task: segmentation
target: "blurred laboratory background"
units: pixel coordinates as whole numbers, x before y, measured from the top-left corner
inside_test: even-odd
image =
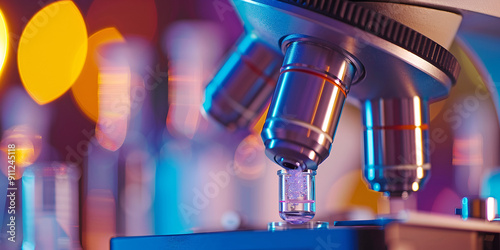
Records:
[[[281,220],[278,214],[278,166],[267,158],[260,134],[266,113],[248,129],[226,129],[201,112],[205,87],[220,67],[243,32],[243,27],[229,0],[85,0],[63,1],[1,0],[0,5],[0,131],[1,139],[0,170],[0,249],[36,249],[108,249],[111,237],[174,234],[238,230],[265,229],[268,222]],[[450,214],[461,205],[462,196],[499,195],[499,126],[495,104],[486,85],[485,73],[476,66],[466,44],[459,36],[450,49],[461,63],[462,72],[448,99],[430,105],[431,124],[429,146],[433,171],[427,185],[409,198],[408,209]],[[363,130],[359,103],[348,98],[329,157],[318,172],[316,179],[316,219],[330,222],[343,219],[370,219],[387,210],[389,205],[381,194],[368,189],[362,178],[363,150]],[[11,202],[8,187],[17,187],[15,203],[15,243],[10,241]],[[15,144],[16,173],[8,175],[9,144]],[[11,185],[9,175],[16,179]]]

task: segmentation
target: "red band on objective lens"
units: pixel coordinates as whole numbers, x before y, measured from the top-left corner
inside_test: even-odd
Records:
[[[297,72],[309,74],[320,78],[333,84],[340,89],[340,91],[345,95],[343,96],[347,97],[347,94],[343,87],[339,84],[333,80],[319,73],[317,73],[313,71],[302,69],[288,69],[281,72],[281,74],[283,74],[287,72]]]
[[[420,125],[403,125],[385,126],[379,126],[367,127],[364,129],[383,130],[413,130],[417,129],[428,130],[429,128],[428,124],[424,124]]]
[[[263,72],[254,64],[243,55],[240,57],[243,63],[245,63],[250,70],[257,75],[261,76],[265,80],[266,84],[273,86],[277,85],[276,84],[276,81],[275,81],[270,77]]]

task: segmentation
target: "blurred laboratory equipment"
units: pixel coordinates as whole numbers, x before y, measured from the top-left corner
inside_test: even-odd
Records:
[[[282,56],[264,44],[260,42],[255,34],[248,34],[240,38],[227,61],[220,69],[206,89],[203,106],[203,110],[220,123],[229,128],[252,127],[252,123],[256,121],[263,113],[275,88],[278,75],[278,71],[282,60]]]
[[[42,164],[37,163],[27,168],[23,174],[22,183],[22,201],[23,206],[22,210],[23,220],[23,249],[82,249],[80,241],[79,210],[79,186],[78,182],[81,175],[80,170],[74,166],[63,163],[53,162],[52,163]]]
[[[460,66],[457,60],[448,50],[462,18],[454,13],[423,8],[418,11],[430,11],[436,16],[446,19],[449,30],[444,34],[438,34],[430,30],[431,24],[423,22],[415,24],[416,16],[408,16],[406,20],[401,20],[399,12],[386,14],[377,11],[381,9],[407,11],[415,7],[403,10],[394,5],[353,3],[346,1],[328,1],[328,4],[305,1],[233,1],[234,6],[239,13],[248,35],[255,39],[254,44],[262,43],[285,55],[278,81],[261,135],[265,145],[267,157],[286,169],[315,170],[329,155],[342,110],[348,94],[361,102],[363,116],[365,157],[363,173],[370,189],[381,192],[390,197],[406,199],[410,193],[417,191],[424,185],[430,170],[429,148],[426,144],[429,139],[429,103],[446,97],[458,77]],[[231,96],[225,99],[237,98],[236,94],[219,87],[218,81],[208,84],[205,110],[219,121],[223,120],[221,113],[213,114],[211,110],[222,109],[223,103],[218,103],[213,92]],[[362,19],[348,13],[359,13]],[[230,57],[226,64],[235,60]],[[231,70],[238,72],[237,68]]]
[[[245,26],[245,37],[253,37],[253,44],[263,44],[284,56],[280,74],[261,134],[268,158],[286,170],[279,172],[280,180],[279,187],[280,217],[291,224],[307,223],[312,217],[312,208],[292,220],[287,214],[298,206],[310,205],[311,202],[287,202],[304,196],[309,189],[298,176],[304,171],[323,170],[317,167],[329,156],[345,101],[348,95],[356,99],[361,108],[364,130],[364,159],[363,176],[370,189],[383,193],[389,203],[388,219],[381,217],[372,221],[357,223],[344,222],[337,225],[385,226],[387,221],[403,226],[412,225],[414,218],[423,218],[424,224],[446,234],[450,224],[435,224],[425,215],[405,217],[398,215],[414,208],[409,206],[409,196],[425,187],[431,171],[431,120],[429,105],[450,96],[451,87],[459,80],[460,62],[450,51],[462,21],[467,23],[476,16],[487,15],[500,16],[500,14],[466,4],[447,2],[433,5],[409,4],[336,0],[319,2],[307,1],[266,1],[262,0],[244,1],[235,0],[231,2]],[[208,84],[203,109],[210,116],[227,127],[237,117],[255,113],[234,100],[241,100],[240,95],[249,91],[230,92],[223,86],[232,86],[233,82],[216,80]],[[464,224],[465,230],[482,242],[474,247],[495,245],[496,232],[487,221],[476,224],[455,220],[451,224]],[[243,74],[244,70],[233,65],[241,59],[230,56],[215,78]],[[488,233],[488,240],[476,232],[482,225]],[[258,91],[261,84],[248,81],[241,84],[242,88],[253,84]],[[248,115],[246,120],[258,120],[256,115]],[[401,247],[402,243],[392,244],[388,241],[388,246]],[[483,4],[490,7],[496,4],[491,1]],[[271,74],[260,71],[265,79]],[[463,244],[471,247],[475,240]],[[497,210],[491,204],[490,211]],[[246,121],[237,127],[250,123]],[[424,21],[423,15],[430,17]],[[422,249],[425,244],[417,244]]]
[[[500,199],[499,114],[500,17],[498,1],[408,0],[395,1],[333,0],[181,0],[0,1],[0,133],[0,189],[1,217],[0,248],[85,249],[167,249],[297,249],[500,249],[496,200]],[[49,169],[53,162],[82,173],[69,190],[50,189],[64,174],[52,169],[39,174],[31,168]],[[11,202],[9,177],[18,188],[16,198],[16,243],[9,240]],[[50,215],[50,204],[63,204],[61,192],[70,193],[78,209]],[[7,156],[16,156],[16,173],[9,172]],[[40,238],[39,231],[51,237]],[[15,143],[16,153],[8,147]],[[48,224],[40,231],[40,223]]]
[[[462,204],[461,208],[455,208],[455,214],[461,216],[465,220],[472,218],[481,219],[488,221],[493,221],[498,219],[498,215],[497,211],[498,207],[496,198],[490,197],[484,198],[476,197],[464,197],[462,200]]]

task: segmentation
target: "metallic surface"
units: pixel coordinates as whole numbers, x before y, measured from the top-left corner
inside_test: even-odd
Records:
[[[365,180],[373,190],[387,193],[391,196],[404,196],[413,191],[417,191],[424,183],[430,171],[429,151],[427,145],[429,138],[428,126],[429,118],[427,102],[418,97],[403,99],[378,99],[364,101],[362,108],[363,120],[365,128],[364,135],[365,160],[363,172]]]
[[[401,4],[398,2],[356,2],[359,4],[391,18],[409,27],[430,38],[444,47],[448,49],[452,43],[459,28],[463,17],[459,14],[453,12],[413,5]]]
[[[359,60],[365,68],[366,76],[351,92],[352,96],[358,99],[391,98],[421,96],[431,100],[446,97],[454,79],[425,59],[418,56],[406,49],[368,32],[355,28],[351,25],[300,7],[277,1],[251,0],[233,0],[234,4],[240,15],[246,29],[252,31],[266,43],[279,49],[280,40],[290,34],[299,34],[318,38],[342,48]]]
[[[268,103],[275,88],[280,66],[282,62],[282,56],[277,52],[257,40],[256,36],[252,34],[247,34],[241,38],[237,46],[213,79],[206,88],[203,108],[206,113],[223,125],[230,128],[247,127],[261,116]]]
[[[391,249],[411,249],[418,250],[441,249],[500,249],[500,227],[489,222],[473,220],[465,221],[455,217],[443,215],[431,215],[415,213],[408,213],[401,219],[396,220],[386,219],[367,221],[351,221],[347,223],[336,223],[332,229],[296,229],[280,231],[248,231],[194,234],[162,236],[111,238],[111,250],[139,249],[239,249]]]
[[[460,25],[461,16],[453,12],[389,3],[367,3],[357,4],[347,1],[331,0],[327,1],[255,0],[232,0],[251,39],[245,38],[239,46],[248,59],[236,57],[240,63],[232,65],[229,60],[207,88],[207,97],[204,106],[209,113],[228,127],[247,126],[262,108],[268,88],[261,90],[267,79],[271,78],[274,60],[280,56],[272,56],[267,61],[258,58],[264,54],[244,45],[246,40],[260,48],[275,51],[270,56],[282,52],[286,54],[264,127],[261,134],[266,148],[266,155],[284,168],[317,169],[318,165],[328,157],[344,102],[348,94],[364,102],[365,126],[365,177],[373,190],[385,192],[391,196],[405,197],[408,193],[418,190],[425,180],[430,168],[428,152],[425,146],[428,136],[428,102],[441,99],[447,96],[458,75],[460,68],[455,58],[446,50]],[[253,79],[243,76],[253,68],[247,65],[262,65],[256,72],[266,72],[262,78],[258,73]],[[446,32],[440,32],[437,28],[441,29],[446,22]],[[424,35],[437,39],[437,43]],[[418,33],[412,26],[424,33]],[[424,18],[428,14],[433,18]]]
[[[463,0],[397,0],[398,3],[411,5],[431,7],[433,8],[457,12],[467,11],[479,13],[493,16],[500,17],[500,1],[494,0],[483,0],[479,2],[475,1]],[[393,1],[387,0],[369,0],[375,2],[391,2]],[[363,2],[363,0],[354,0],[358,2]]]
[[[343,228],[311,230],[309,229],[298,229],[279,231],[245,231],[189,234],[179,235],[138,237],[133,237],[111,238],[110,250],[125,250],[148,249],[148,250],[173,249],[231,250],[268,249],[280,250],[317,249],[348,249],[385,250],[384,233],[380,228],[365,228],[357,229],[347,227]]]
[[[472,197],[464,197],[462,200],[462,205],[461,209],[456,209],[454,214],[461,215],[462,219],[466,220],[471,218],[482,219],[488,221],[494,221],[497,217],[497,202],[495,198],[491,197],[486,198]]]
[[[269,158],[285,168],[317,169],[318,165],[328,156],[345,99],[350,87],[351,82],[359,70],[354,62],[342,50],[319,43],[315,40],[302,39],[293,39],[285,43],[286,55],[281,69],[281,73],[275,93],[273,97],[266,121],[261,135],[266,146],[266,154]]]

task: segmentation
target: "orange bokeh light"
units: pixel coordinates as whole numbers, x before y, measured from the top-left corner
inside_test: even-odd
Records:
[[[88,52],[86,61],[81,74],[71,89],[74,98],[78,106],[86,116],[95,122],[97,121],[99,113],[98,106],[98,77],[99,73],[98,62],[98,53],[99,49],[107,45],[121,43],[125,42],[124,38],[116,28],[111,27],[100,30],[89,37],[88,42]]]
[[[33,16],[24,29],[19,41],[18,54],[18,63],[19,73],[24,86],[31,97],[39,104],[46,104],[56,99],[65,93],[72,85],[78,77],[83,67],[85,61],[87,50],[87,32],[85,23],[79,10],[75,4],[71,1],[57,1],[45,7]]]
[[[15,172],[14,179],[20,179],[23,172],[23,168],[28,166],[34,163],[40,154],[41,150],[42,140],[41,136],[37,134],[29,127],[24,125],[16,126],[4,131],[2,139],[0,143],[0,158],[3,162],[7,162],[7,156],[11,162],[15,167]],[[7,167],[0,169],[7,176],[9,175]]]
[[[8,48],[9,44],[8,45],[9,38],[8,34],[8,30],[6,22],[5,17],[1,10],[0,11],[0,72],[3,68],[4,64],[6,60]]]

